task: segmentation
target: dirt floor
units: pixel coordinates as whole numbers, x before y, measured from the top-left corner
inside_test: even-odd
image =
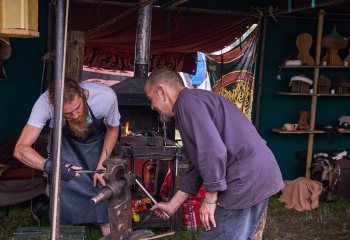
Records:
[[[350,203],[343,200],[340,200],[330,203],[321,202],[318,208],[311,211],[299,212],[292,209],[286,209],[277,201],[273,201],[269,208],[263,239],[266,240],[340,240],[350,240]]]

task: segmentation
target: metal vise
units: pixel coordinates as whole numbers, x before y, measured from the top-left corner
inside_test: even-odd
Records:
[[[176,232],[172,231],[154,236],[153,232],[146,230],[138,230],[133,233],[132,227],[131,204],[131,189],[135,181],[135,177],[133,173],[126,173],[126,160],[115,158],[110,158],[104,161],[104,166],[106,167],[106,171],[104,178],[106,181],[106,185],[90,200],[95,204],[97,204],[108,199],[109,203],[109,221],[111,229],[111,234],[103,239],[104,240],[112,239],[113,240],[134,240],[158,239],[164,237],[176,235]]]
[[[114,158],[115,159],[109,158],[104,163],[106,170],[104,177],[106,184],[96,196],[91,199],[94,204],[97,204],[105,200],[109,200],[109,215],[111,230],[111,239],[120,240],[126,240],[131,239],[132,233],[131,205],[131,193],[130,189],[134,182],[134,177],[130,174],[125,172],[126,168],[126,161],[122,159]]]

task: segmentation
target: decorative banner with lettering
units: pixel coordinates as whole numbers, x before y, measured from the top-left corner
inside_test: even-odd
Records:
[[[125,52],[120,52],[113,50],[103,50],[95,48],[85,47],[84,54],[84,66],[100,69],[111,70],[130,71],[134,71],[134,54],[130,54]],[[184,72],[192,74],[196,73],[197,52],[193,53],[169,53],[161,55],[150,55],[149,73],[156,69],[164,68],[165,67],[172,70],[180,72]]]
[[[256,51],[258,39],[259,26],[255,30],[250,33],[248,37],[230,51],[220,55],[206,54],[207,69],[212,87],[212,91],[217,93],[227,98],[231,101],[251,120],[254,85],[254,80],[256,56]]]

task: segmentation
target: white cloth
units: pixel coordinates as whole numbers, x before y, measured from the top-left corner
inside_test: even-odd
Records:
[[[87,101],[89,107],[94,115],[98,119],[104,119],[106,123],[112,126],[118,126],[120,123],[120,114],[118,108],[118,103],[116,95],[114,91],[109,87],[103,84],[95,83],[80,83],[81,87],[89,91],[89,95]],[[45,125],[48,120],[50,120],[50,127],[53,128],[53,121],[54,109],[52,104],[50,104],[48,96],[48,90],[40,96],[34,105],[31,114],[27,123],[32,126],[34,126],[42,129]]]
[[[291,83],[293,81],[301,81],[310,85],[314,84],[313,83],[313,80],[310,79],[304,76],[295,76],[290,79]]]

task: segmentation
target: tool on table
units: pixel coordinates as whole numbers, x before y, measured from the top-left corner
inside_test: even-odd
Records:
[[[146,194],[151,200],[154,204],[158,204],[158,203],[153,197],[146,189],[142,184],[137,178],[134,173],[130,172],[130,174],[131,174],[135,177],[135,181],[138,185]],[[170,217],[166,212],[162,211],[162,213],[167,217],[165,218],[170,218]]]

